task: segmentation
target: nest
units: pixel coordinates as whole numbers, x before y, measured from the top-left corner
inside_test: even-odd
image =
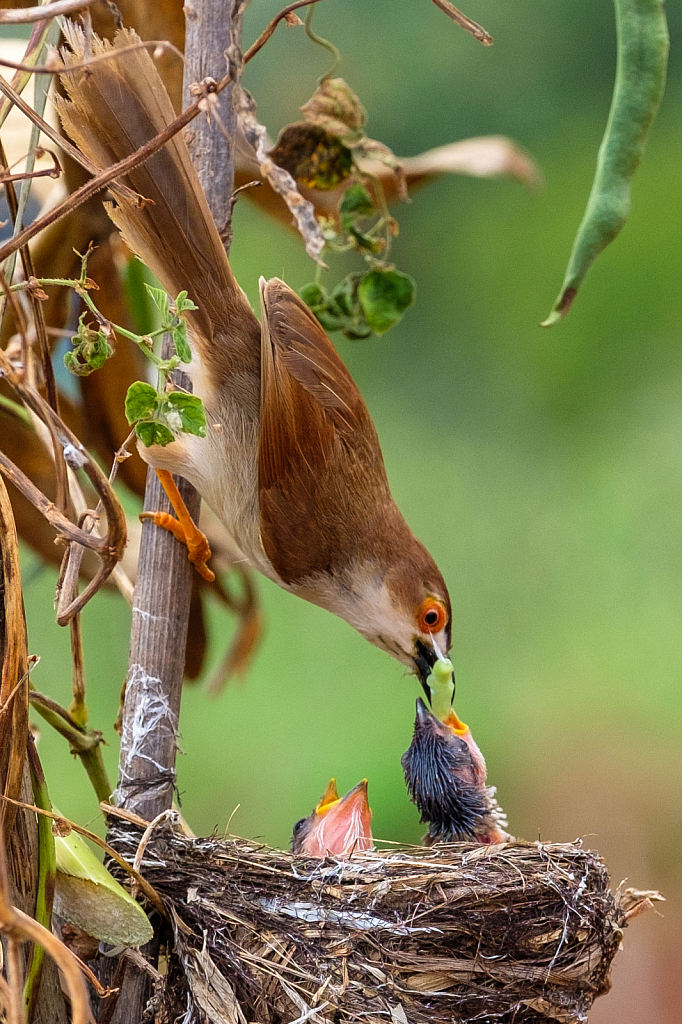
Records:
[[[608,990],[610,966],[628,916],[644,904],[647,894],[612,894],[606,867],[597,854],[574,844],[511,843],[495,847],[465,844],[429,848],[399,847],[357,855],[346,861],[303,859],[244,840],[190,839],[165,826],[154,831],[144,851],[141,871],[166,902],[173,930],[165,994],[157,996],[156,1019],[219,1024],[277,1024],[302,1023],[433,1024],[446,1021],[583,1022],[595,998]],[[142,832],[117,820],[108,838],[132,862]]]

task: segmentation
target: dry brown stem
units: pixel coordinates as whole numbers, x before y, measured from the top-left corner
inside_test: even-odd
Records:
[[[450,18],[454,22],[470,34],[478,41],[487,46],[492,45],[493,41],[493,37],[480,25],[468,17],[451,3],[450,0],[432,0],[432,2]]]
[[[0,24],[24,24],[43,21],[59,16],[75,13],[91,5],[96,0],[56,0],[48,5],[18,9],[6,9],[0,11]]]
[[[0,638],[1,675],[0,680],[0,704],[3,712],[0,716],[0,779],[4,794],[15,799],[20,796],[25,758],[28,726],[28,648],[22,596],[17,535],[8,494],[4,482],[0,477],[0,577],[3,587],[0,597],[2,604],[0,611],[3,617]],[[11,836],[17,812],[13,807],[3,807],[0,811],[0,828],[5,836]]]
[[[12,104],[18,108],[24,115],[67,154],[91,174],[96,175],[101,173],[101,169],[39,115],[32,108],[11,85],[0,76],[0,90]],[[126,185],[113,185],[112,190],[117,191],[128,199],[139,202],[142,198]],[[38,70],[32,67],[33,71]]]
[[[143,48],[155,50],[163,49],[173,53],[183,62],[185,57],[178,48],[167,40],[145,40],[138,43],[116,49],[109,52],[101,53],[79,64],[70,64],[70,71],[75,71],[102,61],[118,57],[125,53]],[[63,70],[60,64],[56,66],[51,63],[43,65],[35,65],[10,61],[3,57],[0,61],[0,66],[5,66],[15,70],[38,74],[58,74]],[[317,2],[317,0],[307,0],[307,2]]]
[[[148,159],[203,111],[205,103],[203,92],[190,104],[160,133],[133,154],[121,161],[102,171],[78,189],[66,200],[41,217],[37,219],[17,236],[0,247],[0,262],[24,245],[48,226],[59,220],[99,191]],[[229,71],[218,83],[211,83],[210,91],[217,94],[223,91],[232,81],[232,73]],[[267,39],[260,43],[260,38],[244,53],[243,64],[248,63],[256,54]],[[285,16],[289,9],[285,9],[270,23],[274,28]],[[320,0],[307,0],[307,3],[320,2]]]
[[[30,291],[29,300],[32,310],[35,330],[48,403],[56,413],[59,410],[56,385],[53,369],[50,359],[44,314],[39,296]],[[5,194],[13,225],[17,223],[19,205],[13,183],[9,182],[5,184]],[[34,276],[34,269],[33,258],[28,246],[24,245],[19,247],[24,275],[27,280]],[[8,169],[7,160],[2,142],[0,140],[0,158],[3,168]],[[24,354],[25,359],[24,368],[28,367],[28,348]],[[60,488],[63,481],[58,474],[58,494],[61,494]],[[4,81],[0,75],[0,83]]]
[[[322,0],[297,0],[297,2],[290,4],[281,11],[271,21],[266,28],[244,54],[244,63],[247,63],[265,44],[273,34],[279,23],[283,20],[287,20],[289,16],[298,9],[320,2]]]
[[[104,537],[95,536],[77,526],[46,497],[4,454],[0,451],[0,469],[67,541],[80,544],[94,551],[100,557],[100,565],[95,575],[83,591],[66,605],[60,604],[57,620],[60,625],[66,625],[84,606],[106,581],[117,563],[121,559],[127,538],[125,514],[106,476],[78,439],[35,389],[23,383],[5,353],[0,350],[0,376],[5,378],[29,409],[38,416],[52,434],[59,446],[59,454],[55,460],[56,464],[64,461],[74,469],[83,469],[93,485],[102,502],[106,514],[107,530]]]

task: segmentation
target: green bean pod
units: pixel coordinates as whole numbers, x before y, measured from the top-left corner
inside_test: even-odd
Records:
[[[630,208],[632,178],[642,158],[648,133],[655,118],[665,87],[669,39],[663,0],[615,0],[617,35],[617,66],[614,90],[608,121],[599,151],[594,180],[584,215],[574,241],[562,287],[551,313],[541,326],[550,327],[566,315],[589,268],[597,256],[618,234],[626,222]]]

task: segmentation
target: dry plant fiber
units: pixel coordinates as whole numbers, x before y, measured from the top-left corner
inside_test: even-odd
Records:
[[[399,847],[356,855],[346,861],[304,859],[241,839],[189,839],[165,825],[154,832],[145,849],[141,871],[162,896],[174,924],[166,992],[155,1019],[217,1024],[363,1023],[416,1024],[468,1021],[583,1023],[595,998],[608,990],[610,964],[620,944],[626,920],[655,894],[610,892],[607,869],[597,854],[574,844],[511,843],[497,846],[458,844],[429,848]],[[142,831],[117,819],[108,838],[128,860],[133,860]]]

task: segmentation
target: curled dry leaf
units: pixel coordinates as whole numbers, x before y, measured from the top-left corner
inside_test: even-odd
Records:
[[[310,99],[300,108],[306,121],[319,126],[342,139],[347,145],[352,146],[362,139],[367,118],[367,114],[358,97],[342,78],[329,78],[322,81]]]
[[[309,101],[300,108],[307,122],[312,126],[338,138],[339,143],[351,150],[356,161],[366,159],[388,167],[395,175],[400,199],[407,199],[407,190],[402,163],[385,144],[368,137],[365,132],[367,114],[358,97],[342,78],[329,78],[322,81]],[[335,187],[331,183],[327,188]]]
[[[249,92],[241,86],[237,92],[235,88],[235,103],[239,124],[247,140],[254,150],[259,164],[261,173],[271,186],[284,200],[295,220],[299,231],[304,240],[306,251],[316,262],[320,262],[319,258],[325,243],[321,229],[315,215],[315,209],[312,203],[302,197],[290,172],[277,165],[268,152],[268,142],[266,128],[257,121],[255,102]]]
[[[299,185],[324,191],[334,189],[350,176],[353,166],[353,156],[351,151],[338,136],[331,133],[321,126],[307,123],[294,123],[283,129],[274,148],[270,152],[270,156],[276,164],[289,172]]]
[[[413,157],[401,158],[409,188],[444,174],[460,174],[483,178],[512,177],[533,188],[539,188],[542,183],[542,175],[536,163],[515,141],[507,137],[495,135],[475,137],[454,142],[432,149]],[[387,176],[384,168],[376,161],[363,161],[360,165],[363,171],[377,174],[383,178]]]

